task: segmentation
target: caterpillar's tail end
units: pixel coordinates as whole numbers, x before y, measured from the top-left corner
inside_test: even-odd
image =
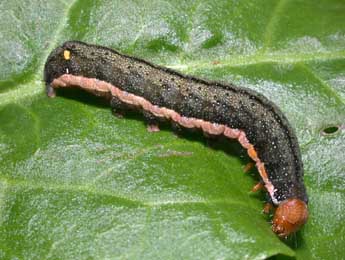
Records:
[[[292,198],[282,202],[278,207],[275,212],[275,214],[273,218],[273,222],[272,229],[279,237],[286,237],[291,234],[297,231],[307,222],[308,216],[308,211],[307,206],[305,202],[301,200],[296,198]]]

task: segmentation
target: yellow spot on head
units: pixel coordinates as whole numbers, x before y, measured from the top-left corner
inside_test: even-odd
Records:
[[[71,52],[68,50],[64,50],[64,54],[63,52],[64,58],[66,60],[70,60],[71,56]]]

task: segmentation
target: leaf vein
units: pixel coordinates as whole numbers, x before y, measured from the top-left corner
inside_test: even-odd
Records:
[[[50,191],[57,192],[65,192],[83,193],[107,197],[111,197],[133,205],[146,207],[151,208],[163,207],[167,207],[175,205],[181,206],[222,204],[231,205],[235,205],[243,207],[247,209],[258,210],[254,206],[243,202],[238,200],[226,198],[219,199],[205,200],[199,199],[183,200],[175,199],[177,200],[155,201],[145,201],[142,196],[139,195],[138,197],[125,195],[124,194],[116,193],[113,191],[108,191],[95,188],[87,185],[59,184],[53,184],[45,183],[33,182],[26,180],[11,179],[7,177],[1,176],[0,179],[0,183],[5,183],[8,187],[12,186],[13,187],[36,190]]]

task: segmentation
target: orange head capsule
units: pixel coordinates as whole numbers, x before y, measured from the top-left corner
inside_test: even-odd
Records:
[[[284,201],[278,206],[276,210],[273,218],[273,222],[272,229],[278,236],[282,237],[286,237],[292,233],[296,232],[298,230],[306,223],[308,216],[308,211],[306,203],[299,199],[293,198]]]

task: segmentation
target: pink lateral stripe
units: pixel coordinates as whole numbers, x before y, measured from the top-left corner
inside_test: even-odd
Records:
[[[237,139],[239,136],[241,132],[242,131],[238,129],[234,129],[227,126],[225,126],[224,135],[229,138],[232,139]]]
[[[238,140],[239,142],[242,146],[243,147],[246,149],[249,149],[250,145],[251,145],[244,132],[245,131],[241,131],[238,137]]]
[[[244,131],[242,130],[231,128],[225,125],[213,123],[196,118],[190,118],[182,116],[174,110],[167,108],[154,105],[144,98],[122,90],[112,84],[93,78],[88,78],[80,76],[76,76],[69,74],[65,74],[52,81],[51,86],[55,88],[73,86],[77,86],[90,92],[104,96],[108,94],[116,97],[126,104],[133,105],[141,108],[146,111],[147,111],[160,118],[166,118],[175,122],[186,128],[197,128],[201,129],[206,133],[210,135],[223,135],[231,139],[237,139],[243,148],[245,148],[250,158],[256,162],[256,166],[268,192],[270,195],[275,205],[279,202],[275,199],[274,192],[275,190],[273,185],[269,179],[263,162],[258,157],[253,145],[248,140]]]

